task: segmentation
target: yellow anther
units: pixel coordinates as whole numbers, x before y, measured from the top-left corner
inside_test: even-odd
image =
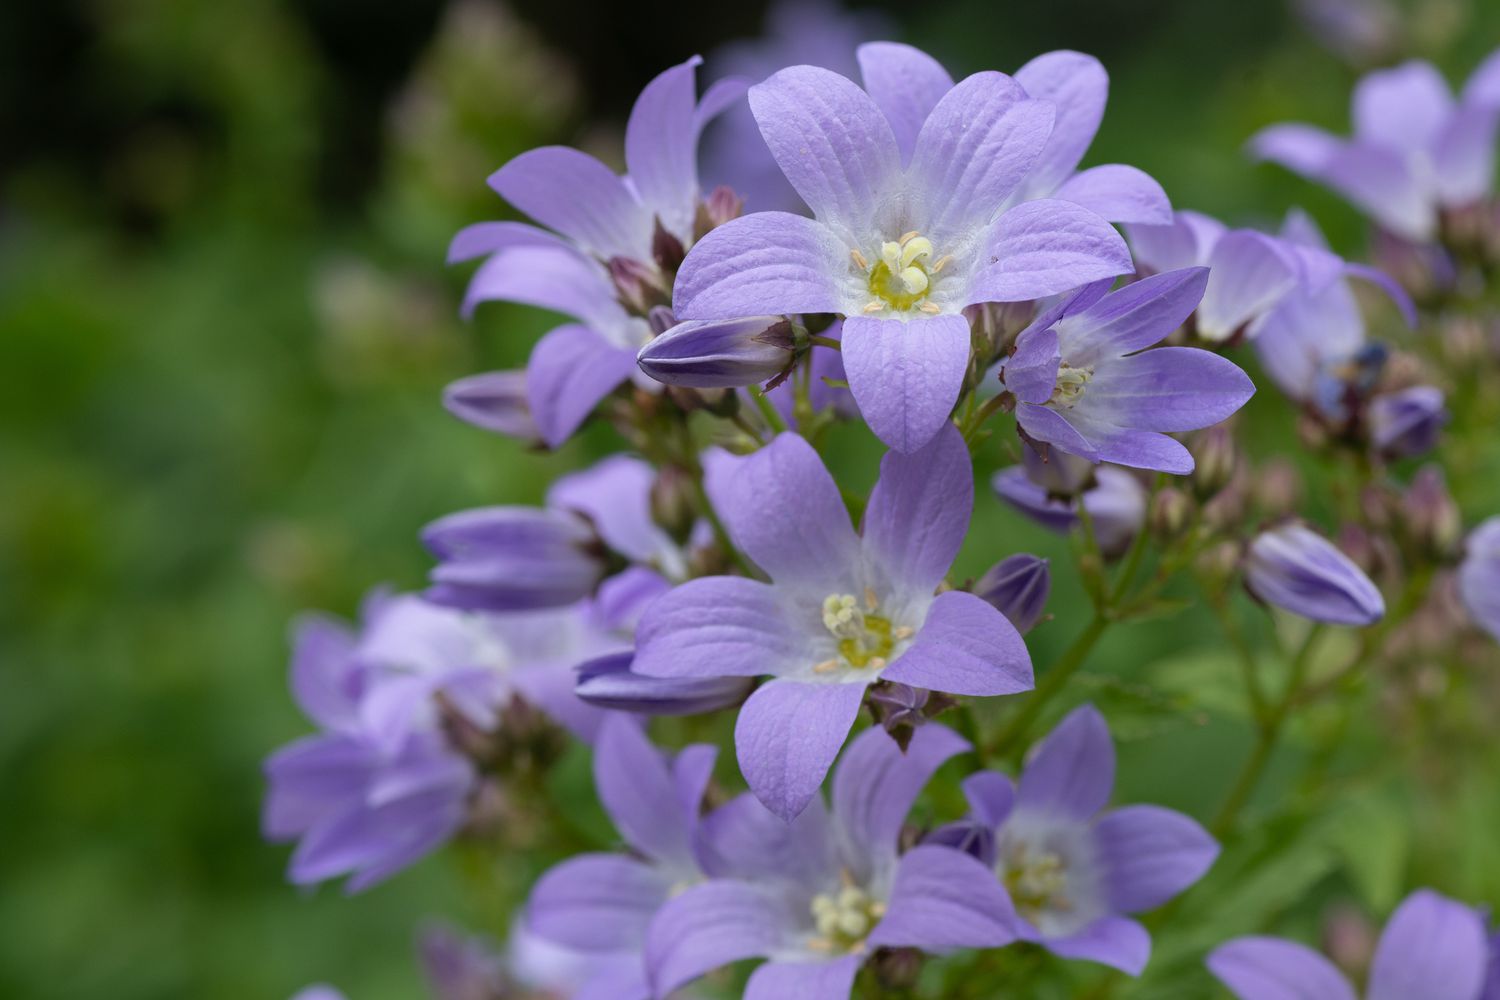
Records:
[[[925,313],[936,315],[940,313],[941,311],[940,307],[933,303],[929,302],[920,304],[919,309]]]
[[[904,247],[906,244],[919,236],[919,231],[913,230],[905,233],[900,236],[897,244]]]
[[[825,674],[837,670],[840,664],[840,660],[836,658],[825,660],[813,666],[814,673]]]
[[[915,629],[910,626],[899,626],[893,630],[893,636],[898,640],[903,640],[911,638],[915,633]]]
[[[855,265],[862,271],[868,271],[870,266],[866,257],[857,249],[851,249],[850,254]]]
[[[954,259],[953,255],[949,254],[941,257],[929,267],[929,274],[935,275],[945,268]]]
[[[866,314],[870,314],[882,311],[889,307],[887,304],[881,301],[872,301],[864,306],[862,311]]]

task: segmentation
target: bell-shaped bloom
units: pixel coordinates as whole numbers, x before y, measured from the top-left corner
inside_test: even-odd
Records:
[[[1451,419],[1442,390],[1432,386],[1420,385],[1376,396],[1370,401],[1368,417],[1372,445],[1389,460],[1424,456],[1435,448],[1443,430]]]
[[[444,388],[443,405],[450,413],[469,424],[523,441],[535,441],[541,438],[530,412],[526,391],[526,373],[517,369],[477,374],[458,379]]]
[[[564,606],[588,597],[620,559],[650,567],[671,578],[684,576],[683,553],[651,516],[651,490],[655,472],[649,464],[631,457],[614,455],[581,472],[562,477],[549,490],[545,507],[503,506],[479,508],[448,515],[426,526],[421,540],[438,560],[426,596],[435,602],[468,609],[507,610]]]
[[[970,328],[962,310],[973,303],[1033,300],[1132,269],[1125,243],[1104,219],[1071,202],[1045,198],[1000,211],[1040,157],[1052,130],[1053,106],[1030,98],[1018,82],[1000,73],[978,73],[953,86],[925,113],[913,114],[907,98],[918,91],[884,86],[907,77],[903,46],[862,49],[862,68],[872,86],[869,93],[838,74],[804,65],[783,70],[750,90],[750,104],[768,145],[787,177],[813,211],[814,219],[774,212],[745,215],[711,231],[687,255],[674,286],[674,311],[680,320],[728,319],[771,312],[843,314],[843,361],[850,388],[867,423],[884,442],[902,452],[922,447],[945,422],[959,394],[970,361]]]
[[[669,298],[671,267],[696,235],[702,202],[697,171],[697,144],[703,125],[744,93],[744,81],[722,80],[698,100],[695,90],[696,68],[702,60],[695,57],[662,73],[648,84],[633,107],[624,138],[628,174],[622,177],[583,151],[557,146],[535,149],[516,157],[491,176],[488,183],[503,199],[547,229],[519,222],[485,222],[458,232],[449,248],[449,263],[484,257],[467,290],[463,309],[467,315],[482,301],[499,300],[535,305],[576,319],[551,331],[538,342],[527,365],[527,395],[531,413],[543,440],[555,448],[568,438],[603,398],[636,373],[635,354],[653,332],[644,316],[651,303]]]
[[[1250,152],[1259,159],[1270,160],[1335,190],[1386,230],[1409,240],[1426,243],[1436,238],[1442,209],[1466,207],[1484,198],[1491,190],[1500,99],[1496,94],[1500,63],[1497,53],[1474,75],[1457,101],[1440,73],[1427,62],[1413,61],[1365,75],[1355,87],[1352,102],[1353,137],[1344,140],[1314,126],[1299,123],[1279,124],[1262,130],[1250,141]]]
[[[1478,910],[1425,889],[1410,894],[1393,913],[1378,942],[1363,996],[1368,1000],[1487,1000],[1486,981],[1489,955],[1485,922]],[[1314,950],[1296,942],[1266,935],[1237,938],[1216,948],[1207,958],[1208,969],[1240,1000],[1358,1000],[1359,994],[1335,964]]]
[[[1206,268],[1187,268],[1156,274],[1111,292],[1109,279],[1085,287],[1047,311],[1018,336],[1013,355],[1000,364],[1000,382],[1017,399],[1016,418],[1025,437],[1089,460],[1182,474],[1193,471],[1192,454],[1165,432],[1185,432],[1217,424],[1238,410],[1255,392],[1251,380],[1232,362],[1208,351],[1183,347],[1153,347],[1179,327],[1196,308],[1210,275]]]
[[[733,541],[772,581],[722,576],[693,579],[655,600],[641,619],[634,670],[645,675],[677,678],[772,675],[741,708],[735,736],[739,765],[752,791],[776,814],[789,821],[811,801],[851,728],[868,687],[880,679],[954,694],[988,696],[1015,693],[1032,687],[1030,655],[1014,626],[984,600],[959,590],[934,595],[959,550],[972,513],[973,479],[968,451],[955,427],[948,423],[925,448],[913,453],[888,452],[864,514],[863,531],[855,533],[837,485],[809,443],[789,433],[747,457],[726,460],[710,471],[709,491]]]
[[[1109,466],[1100,466],[1095,471],[1095,484],[1076,497],[1066,499],[1049,493],[1047,488],[1036,483],[1024,467],[1011,467],[996,473],[990,482],[996,494],[1023,515],[1051,531],[1066,534],[1079,524],[1078,504],[1082,503],[1089,514],[1101,550],[1107,557],[1123,553],[1143,526],[1147,512],[1148,491],[1135,476],[1125,470]]]
[[[653,919],[647,941],[647,963],[656,996],[663,996],[709,971],[750,957],[768,958],[752,975],[744,993],[745,1000],[848,1000],[856,972],[875,949],[909,947],[935,954],[966,947],[998,947],[1014,940],[1006,897],[977,859],[944,846],[920,846],[900,855],[902,825],[922,788],[943,762],[969,745],[947,728],[933,724],[916,729],[904,754],[882,729],[869,729],[851,743],[833,778],[831,816],[820,795],[788,826],[751,796],[744,794],[711,814],[702,824],[703,854],[716,877],[674,897]]]
[[[645,344],[637,355],[637,363],[645,374],[664,384],[703,388],[739,387],[769,380],[787,368],[793,360],[795,344],[791,322],[785,316],[761,316],[738,319],[679,323]]]
[[[1385,614],[1385,603],[1379,589],[1359,567],[1330,542],[1301,523],[1292,522],[1261,533],[1250,544],[1244,566],[1246,586],[1255,597],[1306,619],[1332,624],[1363,626],[1379,621]]]
[[[1459,591],[1465,607],[1475,624],[1500,642],[1500,516],[1485,520],[1469,534],[1466,542],[1464,559],[1458,572]]]
[[[1017,785],[1000,773],[982,771],[963,782],[972,813],[964,823],[942,829],[936,841],[966,848],[983,862],[1009,897],[1001,908],[991,895],[975,891],[974,899],[987,901],[994,919],[1001,919],[1013,908],[1017,938],[1038,943],[1059,956],[1102,962],[1136,976],[1146,965],[1152,944],[1147,930],[1128,915],[1157,908],[1199,880],[1213,864],[1220,848],[1211,836],[1192,818],[1160,806],[1136,805],[1107,810],[1115,775],[1115,751],[1105,719],[1090,705],[1072,711],[1032,752]],[[966,825],[975,829],[968,837],[955,837]]]
[[[999,610],[1024,635],[1041,619],[1050,590],[1050,572],[1048,560],[1029,554],[1016,554],[1005,559],[989,569],[974,585],[973,592]]]

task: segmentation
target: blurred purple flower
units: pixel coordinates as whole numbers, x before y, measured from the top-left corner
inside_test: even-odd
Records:
[[[1433,450],[1450,419],[1443,392],[1434,386],[1421,385],[1377,396],[1370,402],[1369,415],[1372,443],[1379,452],[1389,459],[1401,459],[1421,456]]]
[[[526,393],[526,375],[523,369],[476,374],[459,379],[446,386],[443,393],[443,405],[450,413],[469,424],[523,441],[540,441],[540,434],[531,415]]]
[[[292,1000],[346,1000],[345,994],[335,988],[324,984],[316,984],[304,988],[294,995]]]
[[[1293,522],[1260,533],[1249,546],[1245,567],[1245,585],[1258,599],[1310,620],[1333,624],[1364,626],[1380,620],[1385,614],[1385,603],[1379,589],[1359,567],[1330,542],[1302,524]]]
[[[1033,481],[1024,467],[1012,467],[997,472],[991,480],[992,487],[998,496],[1024,515],[1047,529],[1066,534],[1078,524],[1077,505],[1081,502],[1088,511],[1101,549],[1106,556],[1117,555],[1125,551],[1142,527],[1146,518],[1147,491],[1135,476],[1125,470],[1105,465],[1095,469],[1096,484],[1074,499],[1064,499],[1050,494],[1046,488]]]
[[[1460,595],[1470,616],[1477,625],[1500,642],[1500,517],[1492,517],[1479,524],[1468,536],[1463,560],[1458,575]]]

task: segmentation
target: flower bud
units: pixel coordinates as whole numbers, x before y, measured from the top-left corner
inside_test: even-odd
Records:
[[[578,667],[575,692],[580,699],[598,707],[654,715],[685,715],[705,713],[734,705],[744,700],[754,687],[754,679],[745,677],[671,678],[648,677],[630,671],[634,651],[625,651],[589,660]]]
[[[733,189],[725,185],[719,185],[699,205],[695,214],[694,227],[694,240],[702,239],[709,231],[739,216],[743,210],[744,202]]]
[[[1402,501],[1405,524],[1412,537],[1428,553],[1438,560],[1446,560],[1456,553],[1462,538],[1462,515],[1446,485],[1441,467],[1434,465],[1428,465],[1419,470]]]
[[[1190,479],[1199,498],[1205,499],[1213,496],[1226,486],[1233,477],[1238,460],[1238,453],[1231,430],[1224,424],[1218,424],[1195,434],[1190,450],[1196,463]]]
[[[1298,507],[1302,492],[1301,476],[1294,464],[1285,459],[1275,458],[1256,468],[1251,488],[1257,506],[1264,516],[1270,519],[1278,519],[1289,515]]]
[[[684,322],[647,342],[640,350],[637,360],[641,369],[652,378],[668,385],[701,388],[734,388],[765,381],[784,371],[793,360],[795,342],[792,324],[786,317],[777,315],[728,320]]]
[[[1185,493],[1175,488],[1168,487],[1159,491],[1152,502],[1149,514],[1149,529],[1156,538],[1162,541],[1170,541],[1176,539],[1185,529],[1192,514],[1192,502]]]
[[[677,541],[682,542],[688,538],[697,519],[697,510],[692,475],[678,466],[669,465],[661,468],[651,487],[650,499],[652,520],[663,528]]]
[[[1500,642],[1500,517],[1492,517],[1479,525],[1467,538],[1465,556],[1458,572],[1459,593],[1465,608],[1476,625]]]
[[[1383,596],[1366,574],[1333,544],[1300,523],[1292,522],[1260,534],[1250,545],[1245,566],[1245,584],[1254,597],[1310,620],[1333,624],[1370,625],[1385,615]]]
[[[1097,485],[1083,493],[1081,498],[1093,522],[1100,549],[1107,558],[1122,555],[1145,522],[1147,490],[1135,476],[1121,468],[1105,465],[1096,467]],[[1078,524],[1077,507],[1080,499],[1065,500],[1049,495],[1045,489],[1031,480],[1024,468],[1012,467],[1001,471],[992,478],[992,487],[999,496],[1021,513],[1049,530],[1066,533]],[[1062,456],[1054,452],[1054,459]]]
[[[468,609],[489,610],[516,610],[568,605],[588,596],[605,572],[605,561],[593,530],[584,519],[568,511],[515,506],[497,506],[460,512],[435,520],[422,531],[422,542],[440,562],[431,572],[432,585],[424,596],[436,603]]]
[[[665,228],[657,217],[652,237],[652,256],[659,269],[665,274],[675,274],[686,256],[686,251],[680,239]]]
[[[524,441],[537,441],[540,436],[530,412],[526,391],[526,374],[524,370],[510,370],[472,375],[450,383],[443,391],[443,405],[451,414],[472,425]]]
[[[1210,589],[1216,592],[1220,590],[1229,582],[1241,560],[1241,548],[1238,543],[1226,540],[1207,549],[1196,557],[1195,568]]]
[[[1450,419],[1442,391],[1432,386],[1418,385],[1396,392],[1379,395],[1371,401],[1368,416],[1373,447],[1384,457],[1392,460],[1421,456],[1431,451],[1436,445],[1441,432]]]
[[[1016,554],[1005,559],[988,570],[975,585],[974,593],[1000,611],[1020,633],[1024,634],[1032,629],[1042,616],[1050,590],[1050,573],[1048,560],[1029,554]]]
[[[636,315],[645,316],[656,306],[671,306],[671,287],[664,283],[660,270],[650,265],[628,257],[615,257],[608,260],[607,269],[620,303]]]

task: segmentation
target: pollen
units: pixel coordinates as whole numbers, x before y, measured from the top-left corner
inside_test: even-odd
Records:
[[[857,267],[868,274],[868,287],[873,300],[863,308],[866,313],[920,309],[924,312],[935,313],[941,311],[935,304],[925,301],[931,290],[931,278],[953,260],[951,255],[935,259],[933,243],[914,229],[902,234],[897,240],[882,242],[878,255],[873,261],[858,249],[851,250],[851,257]]]
[[[1062,365],[1059,369],[1054,390],[1048,402],[1055,408],[1070,409],[1077,403],[1094,372],[1092,368],[1078,368]]]
[[[862,954],[866,949],[866,938],[886,912],[886,906],[856,884],[845,874],[841,888],[832,892],[820,893],[812,899],[810,908],[816,935],[807,942],[813,950],[833,954]]]
[[[821,609],[822,623],[837,642],[838,657],[820,662],[813,667],[814,673],[825,674],[844,666],[859,669],[881,670],[888,664],[898,638],[897,633],[904,629],[909,637],[911,630],[907,627],[896,628],[889,618],[879,613],[878,595],[867,587],[863,602],[851,594],[832,594],[824,599]]]
[[[1034,922],[1039,915],[1048,911],[1066,913],[1073,909],[1074,904],[1069,895],[1069,874],[1065,859],[1055,852],[1037,849],[1019,840],[1008,848],[1001,862],[1001,876],[1017,911]]]

